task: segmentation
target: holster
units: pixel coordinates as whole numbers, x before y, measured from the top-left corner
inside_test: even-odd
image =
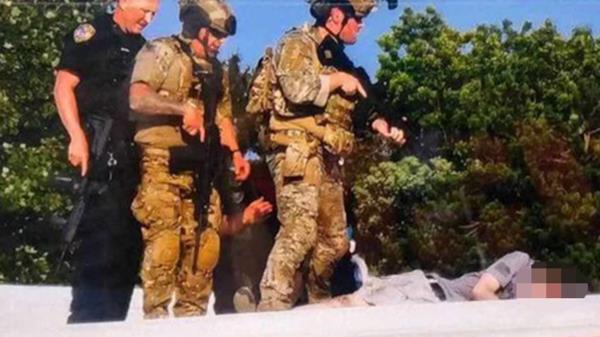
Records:
[[[120,170],[125,169],[131,171],[138,172],[138,168],[137,168],[140,158],[138,150],[134,142],[127,140],[114,140],[109,144],[108,151],[112,153],[114,157],[117,161],[117,166]]]

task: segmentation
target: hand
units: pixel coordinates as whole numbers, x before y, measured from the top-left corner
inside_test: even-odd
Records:
[[[251,171],[251,167],[249,161],[244,158],[239,150],[233,152],[232,157],[235,174],[235,179],[238,181],[243,181],[247,179]]]
[[[357,78],[349,74],[341,72],[340,74],[341,76],[341,89],[346,95],[352,96],[358,92],[362,97],[366,98],[367,94],[365,89]]]
[[[246,207],[243,212],[243,218],[242,222],[244,226],[258,223],[264,220],[273,210],[273,206],[267,201],[265,201],[263,197],[255,200]]]
[[[265,219],[273,210],[273,206],[261,197],[248,205],[241,214],[235,214],[231,216],[224,216],[224,220],[220,229],[220,233],[223,235],[234,235],[251,225],[259,223]]]
[[[76,136],[72,138],[68,147],[68,159],[71,164],[76,167],[81,166],[81,176],[85,176],[88,172],[89,158],[89,148],[87,140],[85,135],[82,130],[81,134]]]
[[[189,102],[185,104],[182,124],[182,128],[188,133],[193,136],[199,133],[200,141],[204,142],[205,138],[204,119],[204,113],[203,109]]]
[[[390,127],[387,121],[382,118],[377,118],[372,124],[373,130],[377,131],[380,135],[386,139],[390,139],[397,144],[402,145],[406,142],[404,131],[396,127]]]

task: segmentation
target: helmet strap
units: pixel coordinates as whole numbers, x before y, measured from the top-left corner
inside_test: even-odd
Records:
[[[341,31],[337,33],[337,34],[332,31],[325,25],[325,26],[322,27],[330,34],[330,35],[336,39],[339,39],[339,34]]]
[[[194,39],[195,40],[199,41],[198,42],[202,47],[204,54],[204,58],[209,59],[210,59],[209,55],[208,54],[208,38],[209,40],[208,34],[203,35],[205,36],[200,37],[200,31],[202,28],[206,28],[207,32],[209,31],[208,27],[201,27],[198,31],[198,33]]]
[[[205,53],[207,53],[208,47],[208,36],[206,35],[204,35],[203,39],[197,38],[202,46],[203,46]]]
[[[341,23],[341,27],[337,34],[335,33],[327,27],[327,22],[324,22],[322,25],[328,33],[334,37],[338,40],[340,40],[339,35],[341,32],[345,27],[349,21],[349,20],[352,16],[351,15],[347,10],[343,10],[343,9],[339,7],[334,7],[339,9],[343,13],[344,17]],[[334,8],[330,8],[329,16],[331,16],[331,9],[333,9]]]

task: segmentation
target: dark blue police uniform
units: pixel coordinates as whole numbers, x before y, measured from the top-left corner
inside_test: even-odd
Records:
[[[72,293],[71,312],[68,323],[121,320],[126,318],[133,289],[137,282],[142,248],[140,226],[131,214],[130,207],[139,180],[137,155],[132,140],[134,132],[133,125],[129,120],[128,97],[129,78],[135,56],[146,40],[140,35],[126,34],[117,26],[110,14],[102,14],[89,23],[80,25],[75,31],[65,37],[63,50],[57,69],[72,72],[81,79],[76,89],[77,104],[82,121],[89,121],[92,116],[109,117],[114,121],[108,144],[100,162],[91,162],[92,166],[103,168],[90,177],[100,188],[91,196],[77,234],[77,243],[73,258]],[[92,145],[93,131],[87,127],[88,143]]]

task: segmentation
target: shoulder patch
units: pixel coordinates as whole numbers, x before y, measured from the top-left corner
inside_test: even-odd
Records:
[[[75,30],[73,34],[74,41],[77,43],[81,43],[85,42],[89,40],[95,35],[96,31],[94,27],[90,24],[89,23],[85,23],[78,26]]]

